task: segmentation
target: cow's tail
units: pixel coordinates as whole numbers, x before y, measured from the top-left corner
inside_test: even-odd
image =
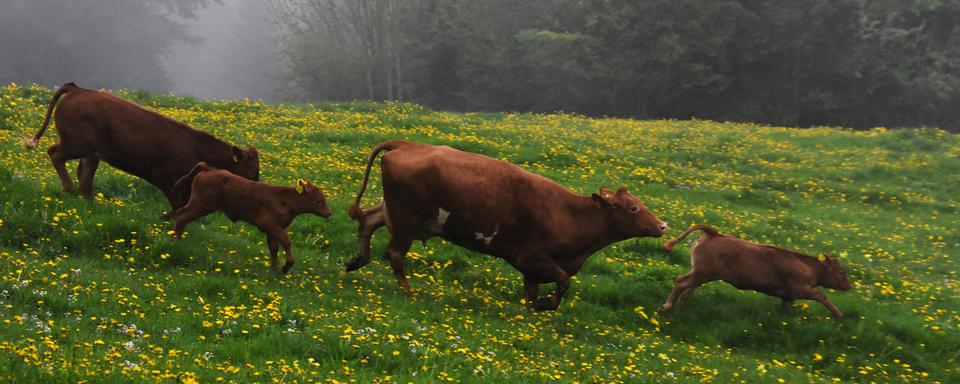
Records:
[[[60,86],[55,92],[48,107],[44,121],[40,130],[31,138],[26,139],[23,143],[24,148],[29,149],[34,149],[38,143],[48,126],[54,109],[60,97],[77,87],[75,83],[70,82]]]
[[[674,245],[678,242],[682,240],[691,233],[697,230],[699,230],[709,236],[715,236],[719,234],[717,230],[710,226],[705,224],[697,224],[692,226],[687,230],[679,236],[668,241],[661,247],[664,251],[668,252],[672,251]]]
[[[367,186],[370,172],[373,163],[380,152],[386,150],[386,151],[393,150],[405,145],[409,144],[409,142],[400,140],[393,140],[384,142],[375,147],[368,159],[364,176],[360,190],[354,202],[350,207],[348,213],[351,218],[358,221],[362,219],[363,213],[360,204],[362,196]]]
[[[206,163],[201,161],[196,164],[191,171],[178,179],[175,183],[173,187],[173,191],[182,193],[180,194],[185,196],[184,192],[186,188],[190,188],[196,175],[201,172],[210,170],[215,169]]]

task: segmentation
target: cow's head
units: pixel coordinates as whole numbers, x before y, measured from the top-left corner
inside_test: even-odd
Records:
[[[847,291],[851,289],[851,283],[843,267],[838,259],[825,254],[824,258],[821,262],[824,267],[820,281],[823,287]]]
[[[302,209],[307,212],[315,214],[325,218],[329,217],[333,214],[327,203],[324,194],[320,188],[314,186],[307,181],[302,179],[301,178],[298,182],[297,190],[305,205]]]
[[[602,186],[598,192],[592,195],[594,201],[597,206],[607,211],[615,226],[626,234],[632,236],[639,236],[660,237],[667,231],[667,224],[661,221],[644,205],[642,201],[622,187],[618,191],[614,192]]]
[[[235,174],[253,181],[259,181],[259,155],[257,149],[249,145],[241,149],[236,146],[232,146],[232,159],[233,163],[230,171]]]

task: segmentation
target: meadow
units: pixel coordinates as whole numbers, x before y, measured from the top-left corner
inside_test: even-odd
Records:
[[[0,89],[0,381],[5,382],[604,382],[903,382],[960,383],[960,211],[960,137],[935,129],[853,131],[836,128],[795,129],[706,121],[649,121],[585,118],[566,114],[448,113],[400,103],[271,104],[255,101],[206,101],[123,90],[117,94],[238,145],[251,144],[260,149],[262,182],[292,186],[302,177],[324,188],[334,213],[330,220],[301,215],[290,228],[297,265],[283,278],[269,271],[265,237],[251,226],[213,214],[191,224],[183,241],[169,239],[170,224],[159,217],[168,207],[161,193],[145,182],[102,164],[94,181],[94,200],[63,192],[44,149],[56,142],[56,130],[49,130],[35,151],[24,150],[20,143],[39,129],[52,92],[47,87],[10,85]],[[636,238],[609,246],[588,260],[558,311],[537,313],[523,305],[521,275],[502,261],[435,240],[414,244],[407,261],[412,292],[400,292],[381,253],[389,234],[383,228],[374,235],[374,262],[357,272],[343,273],[343,264],[356,253],[356,226],[345,213],[359,187],[365,160],[376,143],[397,138],[447,145],[510,161],[586,195],[602,187],[626,186],[671,227],[671,237],[695,223],[710,223],[724,233],[817,255],[823,251],[840,257],[855,284],[851,292],[825,292],[846,316],[835,320],[817,302],[801,301],[791,313],[777,312],[778,299],[716,283],[699,288],[678,312],[655,314],[678,276],[689,269],[689,238],[668,255],[657,248],[665,239]],[[377,203],[381,192],[376,186],[363,197],[366,208]]]

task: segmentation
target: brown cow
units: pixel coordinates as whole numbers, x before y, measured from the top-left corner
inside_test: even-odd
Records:
[[[310,213],[326,218],[332,214],[322,191],[303,180],[299,180],[299,188],[268,185],[248,180],[226,171],[214,168],[202,162],[196,165],[191,172],[177,181],[177,188],[190,184],[191,194],[189,202],[175,212],[175,223],[173,237],[181,238],[185,226],[191,221],[216,211],[221,211],[232,221],[241,220],[254,225],[267,235],[267,242],[271,257],[271,268],[275,270],[277,266],[277,255],[279,244],[284,247],[286,258],[282,273],[287,273],[294,263],[294,258],[291,252],[290,242],[286,229],[295,217],[303,213]]]
[[[34,149],[49,124],[51,115],[56,107],[54,116],[59,137],[59,143],[48,148],[48,153],[66,192],[72,192],[74,187],[65,165],[67,160],[81,159],[77,170],[80,191],[85,197],[91,198],[93,178],[101,159],[119,169],[148,181],[163,192],[174,210],[186,203],[189,191],[176,191],[171,187],[200,160],[255,181],[259,179],[259,162],[257,150],[250,146],[242,149],[219,140],[208,133],[197,130],[110,94],[81,88],[72,83],[66,83],[56,90],[49,105],[43,125],[38,133],[23,143],[27,149]]]
[[[396,279],[402,288],[409,289],[404,270],[404,258],[413,241],[439,236],[458,245],[506,260],[523,274],[526,299],[538,310],[556,309],[575,275],[589,256],[611,243],[634,237],[660,237],[667,228],[642,202],[623,188],[616,192],[603,188],[592,196],[580,196],[552,181],[507,162],[450,148],[403,141],[388,141],[377,146],[369,157],[363,182],[355,202],[350,209],[350,216],[361,223],[359,254],[345,266],[348,272],[362,267],[370,262],[369,237],[377,227],[387,225],[391,233],[386,252]],[[365,211],[359,205],[367,184],[372,164],[380,151],[390,151],[381,158],[382,182],[384,201],[378,207]],[[556,282],[556,290],[551,297],[538,299],[539,283]]]
[[[796,299],[816,300],[828,308],[836,318],[842,317],[841,312],[815,287],[819,286],[846,291],[851,288],[851,284],[839,260],[828,255],[821,261],[815,257],[767,245],[755,243],[719,234],[715,229],[707,225],[700,224],[692,227],[678,237],[665,243],[662,248],[667,252],[671,251],[674,245],[692,232],[698,230],[706,234],[693,242],[691,249],[691,271],[677,279],[676,284],[665,303],[660,307],[660,312],[668,311],[675,306],[679,306],[690,293],[699,286],[710,281],[723,280],[738,288],[758,291],[782,299],[781,311],[787,311]]]

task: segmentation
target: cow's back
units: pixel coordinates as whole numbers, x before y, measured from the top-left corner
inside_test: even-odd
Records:
[[[211,136],[137,105],[107,93],[89,90],[79,89],[66,95],[57,108],[55,117],[61,142],[68,141],[71,146],[81,147],[83,151],[93,153],[117,168],[149,180],[156,167],[163,166],[173,175],[178,176],[187,173],[198,161],[205,160],[201,149],[205,141],[214,144],[220,141]]]
[[[535,212],[549,212],[548,204],[558,196],[571,193],[552,181],[524,170],[508,162],[450,148],[416,143],[411,143],[382,155],[381,163],[383,186],[389,215],[400,211],[411,214],[414,219],[406,224],[429,222],[441,216],[443,233],[435,233],[454,241],[463,240],[476,246],[490,245],[490,249],[480,249],[492,254],[509,253],[496,251],[498,245],[516,246],[527,235],[538,230],[543,220],[531,220]],[[486,238],[488,244],[480,244]]]
[[[698,240],[692,251],[691,262],[694,269],[706,276],[725,280],[742,289],[752,289],[765,292],[782,288],[785,281],[793,279],[809,279],[812,272],[808,266],[791,252],[769,246],[727,236],[720,235],[716,236],[706,236]]]

